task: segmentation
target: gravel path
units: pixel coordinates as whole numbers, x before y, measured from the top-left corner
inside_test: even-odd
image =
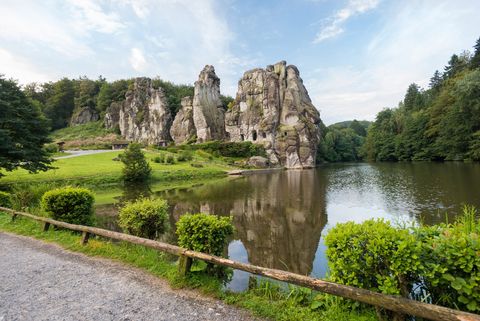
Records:
[[[246,312],[212,299],[202,297],[192,291],[170,289],[166,282],[140,270],[104,259],[91,258],[81,254],[69,252],[57,246],[28,238],[0,232],[0,321],[23,320],[193,320],[235,320],[255,320]]]
[[[75,157],[88,155],[97,154],[109,152],[118,152],[118,150],[114,150],[108,149],[110,150],[65,150],[65,153],[67,153],[70,155],[54,157],[56,158],[54,159],[62,159],[73,158]]]

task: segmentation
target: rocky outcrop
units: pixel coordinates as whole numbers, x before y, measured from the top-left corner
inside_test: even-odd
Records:
[[[225,138],[224,112],[222,106],[222,102],[220,98],[220,80],[215,73],[214,67],[210,65],[206,65],[200,74],[198,79],[195,83],[193,103],[193,120],[196,128],[197,142],[202,142],[212,140],[221,140]]]
[[[250,141],[264,145],[271,163],[283,165],[288,168],[302,168],[315,166],[316,151],[320,136],[320,119],[318,110],[314,107],[299,75],[298,69],[292,65],[287,66],[285,60],[265,69],[254,69],[246,72],[239,82],[238,89],[234,105],[225,115],[225,127],[227,134],[232,141]]]
[[[196,130],[193,117],[193,101],[192,97],[188,96],[181,99],[181,108],[177,113],[173,122],[172,126],[170,130],[170,135],[177,145],[188,141],[196,140]]]
[[[112,102],[112,104],[106,109],[106,113],[104,119],[104,124],[107,129],[114,129],[119,126],[120,110],[122,108],[123,102]]]
[[[99,116],[98,112],[94,109],[90,107],[83,107],[74,112],[74,113],[71,118],[70,123],[71,126],[79,125],[84,124],[91,122],[97,121],[99,120]]]
[[[164,92],[162,88],[154,89],[150,78],[136,78],[132,90],[127,91],[126,96],[126,100],[118,105],[112,104],[107,113],[105,120],[107,127],[112,128],[118,126],[121,134],[126,140],[146,143],[149,144],[163,145],[172,139],[169,132],[172,120],[171,114],[169,110]]]

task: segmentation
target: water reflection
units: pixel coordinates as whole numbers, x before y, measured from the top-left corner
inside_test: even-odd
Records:
[[[236,233],[229,247],[229,256],[238,261],[290,271],[305,275],[324,276],[326,271],[325,250],[321,235],[326,234],[329,228],[337,223],[353,220],[359,222],[372,217],[384,217],[398,223],[421,220],[428,224],[439,223],[448,213],[450,221],[458,213],[463,203],[472,204],[480,208],[480,164],[450,163],[396,163],[362,164],[335,164],[323,166],[315,170],[285,171],[222,180],[189,188],[168,190],[163,192],[152,192],[152,188],[143,186],[129,187],[118,200],[118,204],[129,199],[136,199],[140,195],[166,198],[171,206],[170,225],[174,226],[182,214],[201,212],[233,216]],[[100,226],[118,230],[115,221],[117,210],[115,205],[96,207]],[[231,285],[235,289],[243,289],[248,282],[248,274],[235,271]],[[165,237],[170,242],[176,242],[173,228]]]

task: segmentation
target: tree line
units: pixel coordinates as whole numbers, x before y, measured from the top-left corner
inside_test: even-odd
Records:
[[[430,81],[428,88],[424,89],[414,83],[409,86],[402,102],[395,108],[386,108],[376,115],[376,119],[370,127],[364,144],[361,150],[362,155],[365,159],[375,161],[418,161],[469,160],[480,161],[480,38],[476,41],[473,54],[467,51],[459,55],[453,54],[443,71],[435,71]]]

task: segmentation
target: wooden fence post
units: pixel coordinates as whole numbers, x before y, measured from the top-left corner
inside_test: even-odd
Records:
[[[46,232],[49,230],[50,224],[49,222],[45,222],[43,226],[43,231]]]
[[[178,271],[179,275],[184,276],[186,276],[190,271],[192,263],[192,258],[182,255],[179,256]]]
[[[81,244],[84,245],[86,245],[88,242],[90,235],[90,233],[85,231],[83,231],[82,234]]]

